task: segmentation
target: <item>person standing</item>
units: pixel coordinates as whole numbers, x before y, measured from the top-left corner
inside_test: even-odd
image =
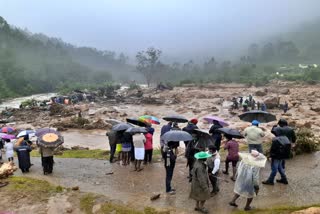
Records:
[[[208,176],[208,171],[206,161],[208,157],[209,159],[212,155],[206,152],[198,152],[193,156],[197,159],[192,170],[192,178],[193,176],[191,187],[190,198],[195,200],[196,204],[195,211],[198,211],[202,213],[208,213],[208,211],[204,206],[205,202],[210,198],[209,181]]]
[[[106,133],[106,135],[108,138],[110,149],[110,160],[109,158],[110,163],[113,163],[114,156],[115,154],[118,141],[119,140],[117,131],[115,131],[111,130],[111,131]]]
[[[221,133],[217,130],[220,128],[222,128],[221,124],[218,121],[214,120],[213,119],[213,124],[210,129],[209,132],[211,135],[212,133],[212,137],[214,141],[214,144],[217,150],[219,151],[220,149],[222,137]]]
[[[141,172],[140,171],[142,170],[141,166],[141,162],[144,160],[145,156],[145,150],[144,146],[145,142],[145,138],[143,134],[139,133],[137,133],[132,136],[134,147],[135,165],[135,171]]]
[[[288,110],[288,102],[286,100],[283,108],[284,113],[286,113]]]
[[[56,148],[51,148],[40,146],[38,147],[40,147],[39,151],[41,155],[41,158],[43,170],[44,175],[51,174],[53,171],[54,158],[53,160],[54,150]]]
[[[195,118],[193,119],[192,119],[188,122],[187,126],[182,129],[182,130],[187,132],[191,135],[192,135],[194,130],[197,129],[198,129],[197,122],[198,124],[198,120]],[[191,141],[187,141],[183,142],[185,143],[185,148],[187,148],[188,144]]]
[[[163,150],[165,143],[165,142],[162,137],[163,135],[172,129],[172,124],[174,123],[170,121],[169,123],[168,121],[168,124],[163,126],[161,129],[160,140],[161,153],[163,157]]]
[[[207,160],[209,179],[213,188],[211,192],[211,197],[219,192],[218,178],[219,174],[220,162],[220,155],[214,145],[209,145],[208,150],[209,148],[209,154],[213,155],[207,159]]]
[[[278,125],[279,127],[276,126],[272,128],[271,132],[274,133],[274,128],[280,128],[279,130],[286,136],[287,136],[291,144],[291,148],[295,148],[296,136],[294,129],[293,128],[288,126],[288,122],[284,119],[281,118],[278,122]],[[284,159],[282,163],[284,170],[285,168],[285,160]]]
[[[153,147],[153,136],[151,132],[152,131],[147,131],[149,132],[145,134],[145,143],[144,145],[145,151],[144,164],[152,163]]]
[[[262,182],[263,184],[268,185],[274,185],[274,179],[278,171],[280,173],[281,177],[281,179],[277,179],[276,182],[284,184],[288,184],[287,175],[286,177],[285,171],[283,167],[283,162],[284,160],[290,158],[291,143],[288,138],[282,131],[280,127],[273,129],[273,133],[276,137],[272,139],[272,144],[270,149],[271,167],[271,171],[270,175],[268,179]]]
[[[4,148],[6,152],[6,158],[7,158],[9,162],[13,162],[14,158],[14,148],[13,143],[9,140],[11,139],[6,139],[5,142]]]
[[[266,105],[267,104],[263,103],[261,105],[261,111],[266,111],[267,109]]]
[[[166,192],[169,194],[173,195],[175,194],[175,190],[176,189],[172,188],[171,183],[175,166],[177,156],[178,152],[177,147],[176,147],[174,142],[168,142],[167,146],[164,147],[163,157],[164,161],[164,165],[166,172]]]
[[[250,152],[254,149],[258,151],[259,153],[263,153],[263,150],[262,146],[263,138],[265,135],[261,128],[258,127],[260,123],[259,121],[255,120],[253,120],[251,126],[246,128],[244,131],[244,136],[248,145],[249,151]]]
[[[239,155],[242,159],[239,165],[237,172],[237,177],[235,182],[234,193],[235,193],[233,198],[229,204],[231,206],[238,207],[236,200],[241,196],[247,198],[246,204],[244,208],[245,212],[246,211],[252,210],[251,204],[255,195],[258,195],[259,189],[259,174],[260,168],[265,166],[266,161],[266,157],[262,154],[256,151],[257,150],[252,150],[251,153],[239,153]]]
[[[130,157],[131,159],[130,152],[131,152],[133,143],[132,136],[131,134],[127,132],[123,132],[121,136],[121,140],[122,148],[122,164],[125,165],[129,165],[130,163]]]
[[[29,172],[29,168],[31,167],[30,154],[30,153],[32,150],[30,146],[30,143],[28,143],[28,138],[26,135],[24,138],[22,137],[17,140],[15,151],[16,151],[18,159],[19,167],[23,173]]]
[[[226,158],[225,165],[225,169],[223,172],[223,173],[228,175],[229,173],[228,168],[229,170],[229,164],[231,161],[232,165],[232,169],[233,174],[232,175],[231,180],[235,181],[236,175],[236,167],[239,160],[239,154],[238,156],[239,150],[239,146],[238,142],[232,139],[232,136],[228,135],[225,135],[227,141],[224,147],[225,150],[228,150],[228,154]]]

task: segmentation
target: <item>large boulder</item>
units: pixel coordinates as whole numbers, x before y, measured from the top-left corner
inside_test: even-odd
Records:
[[[265,91],[256,91],[255,94],[255,96],[266,96],[267,94],[267,92]]]
[[[270,97],[266,99],[265,98],[264,102],[267,108],[267,109],[271,109],[276,108],[279,106],[279,98],[275,97]]]
[[[288,88],[282,88],[284,89],[280,89],[279,92],[280,94],[287,95],[291,92],[290,91]]]

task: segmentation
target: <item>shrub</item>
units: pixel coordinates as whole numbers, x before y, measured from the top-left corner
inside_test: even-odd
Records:
[[[305,153],[309,153],[317,151],[320,143],[320,139],[314,135],[312,131],[310,129],[302,128],[297,131],[297,138],[295,148],[295,152],[297,155]]]

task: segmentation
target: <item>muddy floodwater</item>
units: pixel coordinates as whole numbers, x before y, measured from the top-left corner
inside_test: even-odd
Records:
[[[181,156],[178,160],[174,173],[173,184],[177,191],[176,195],[170,196],[165,193],[165,171],[162,162],[144,166],[144,170],[137,172],[133,171],[133,166],[122,167],[116,163],[111,165],[108,161],[85,159],[63,159],[55,158],[54,173],[49,176],[43,176],[40,162],[40,158],[32,158],[33,165],[29,174],[23,174],[19,171],[16,175],[33,177],[47,180],[56,184],[68,187],[79,186],[81,191],[94,192],[108,196],[115,200],[119,200],[125,202],[129,205],[138,208],[143,206],[166,207],[175,207],[188,213],[192,213],[194,206],[194,201],[188,198],[190,189],[190,185],[187,179],[188,172],[185,159]],[[252,206],[260,208],[266,208],[274,206],[289,205],[308,205],[319,203],[320,187],[319,179],[320,175],[319,160],[320,162],[320,152],[314,154],[298,156],[291,160],[287,160],[287,166],[286,170],[288,175],[289,185],[276,184],[273,186],[268,186],[260,185],[261,188],[259,194],[254,200]],[[211,211],[211,213],[230,213],[236,209],[227,205],[233,195],[234,182],[231,181],[228,176],[221,173],[220,177],[226,181],[220,181],[220,192],[215,196],[208,200],[206,205]],[[261,171],[260,181],[268,177],[270,170],[269,161],[266,168]],[[155,193],[161,193],[160,199],[151,202],[150,197]],[[245,199],[241,198],[238,209],[242,209],[245,203]],[[112,176],[105,174],[113,172]],[[225,167],[223,162],[221,167]]]

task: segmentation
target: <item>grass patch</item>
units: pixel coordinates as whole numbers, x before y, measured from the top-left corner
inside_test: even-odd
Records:
[[[5,180],[9,182],[9,185],[5,187],[2,188],[1,191],[6,192],[10,195],[15,198],[20,197],[27,197],[32,201],[48,200],[48,198],[52,195],[57,193],[61,193],[64,189],[64,188],[60,186],[56,186],[52,185],[46,181],[31,178],[14,176],[7,179]]]
[[[95,203],[95,201],[97,197],[98,196],[94,196],[96,195],[88,193],[90,194],[87,194],[80,199],[80,206],[81,210],[82,210],[87,214],[92,214],[92,209]]]
[[[87,158],[98,159],[102,159],[104,160],[109,159],[109,151],[97,149],[95,150],[66,150],[62,151],[62,154],[55,155],[55,157],[62,158]],[[33,157],[40,157],[40,155],[38,151],[36,150],[34,150],[29,154]]]
[[[233,213],[238,214],[249,214],[247,213],[256,214],[289,214],[295,211],[297,211],[305,209],[312,207],[320,207],[320,204],[314,204],[316,205],[306,206],[284,206],[271,208],[265,209],[255,209],[251,211],[243,211],[241,210],[233,212]]]

